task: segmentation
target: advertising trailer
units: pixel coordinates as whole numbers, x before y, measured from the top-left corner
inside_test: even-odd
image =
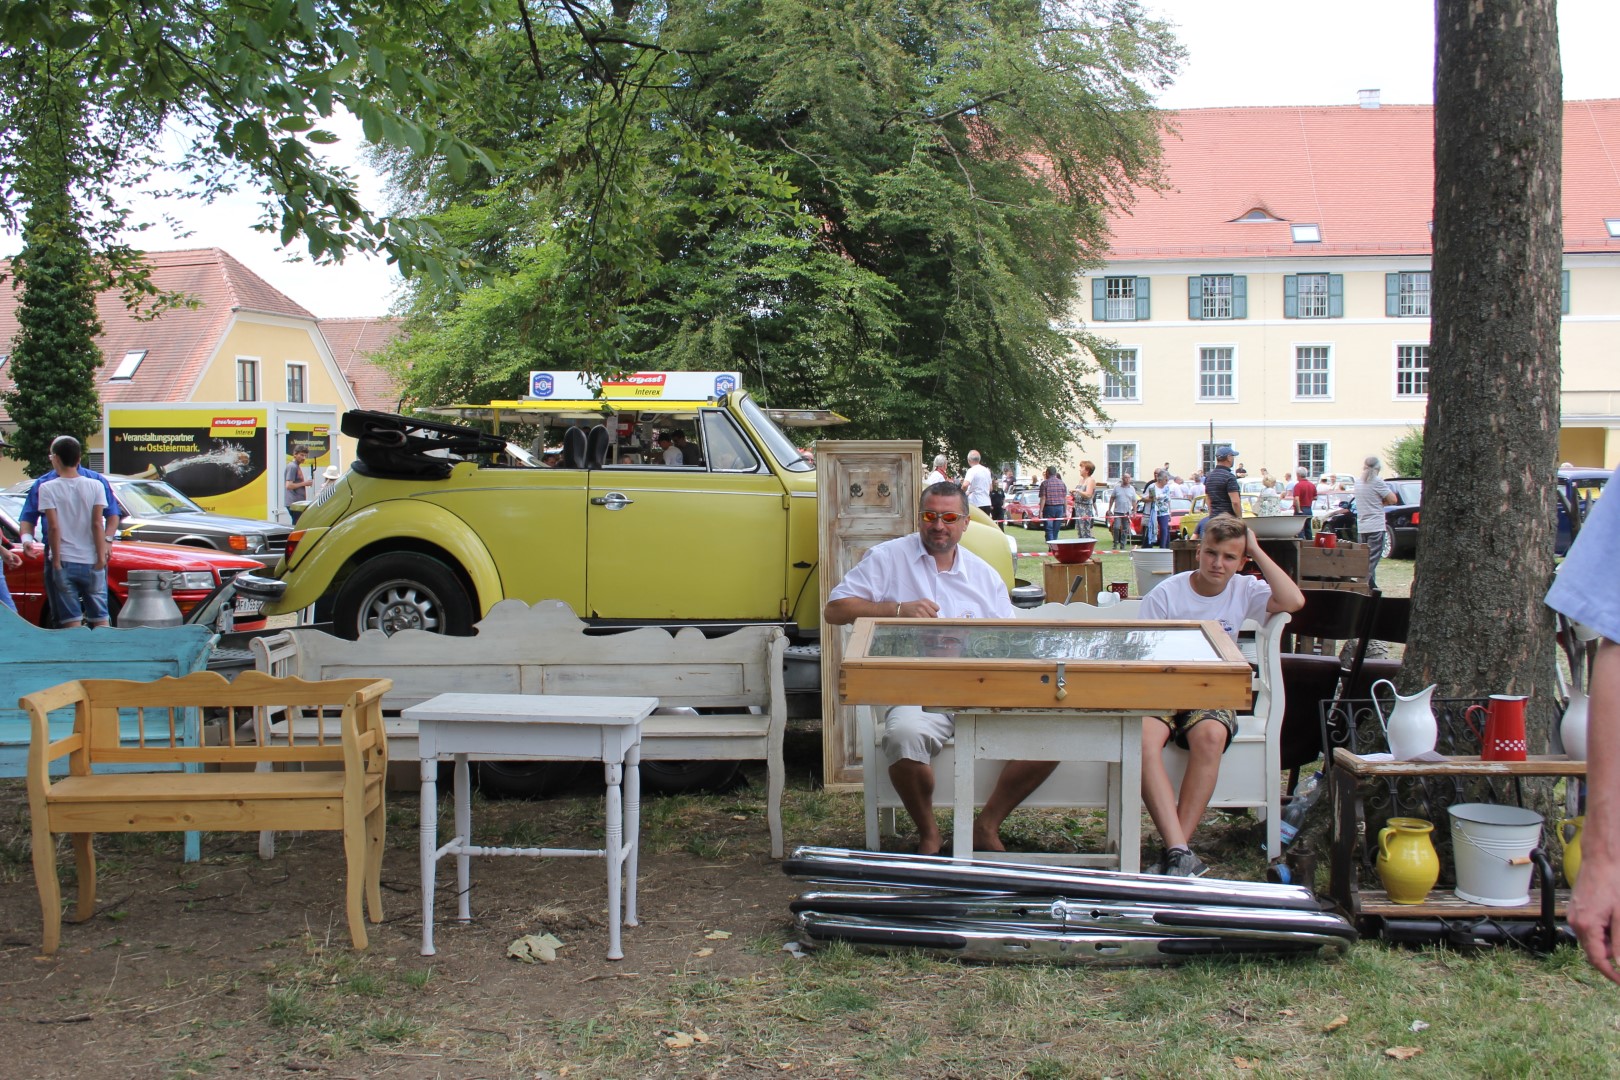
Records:
[[[305,447],[304,477],[317,480],[325,466],[336,463],[337,410],[329,406],[267,402],[238,403],[118,403],[104,406],[103,439],[108,473],[162,479],[210,511],[240,517],[289,522],[285,476],[297,447]]]

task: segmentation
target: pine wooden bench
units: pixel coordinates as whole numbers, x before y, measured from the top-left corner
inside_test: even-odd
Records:
[[[230,683],[218,674],[205,672],[153,681],[82,679],[29,694],[19,702],[30,718],[32,735],[27,766],[33,865],[43,916],[43,951],[49,955],[58,949],[62,916],[54,836],[72,835],[79,883],[74,921],[83,922],[94,914],[97,869],[91,840],[96,832],[341,830],[347,859],[347,917],[356,949],[369,943],[362,916],[362,893],[372,922],[381,922],[380,877],[384,835],[384,784],[388,754],[380,706],[388,680],[358,679],[311,682],[246,672]],[[324,725],[316,725],[310,742],[291,737],[273,745],[238,741],[242,712],[262,714],[270,709],[282,716],[315,716],[336,719],[337,735],[327,738]],[[225,743],[214,747],[188,744],[184,733],[195,728],[198,713],[209,708],[226,710]],[[52,714],[72,714],[72,733],[52,739]],[[270,763],[315,765],[308,771],[251,771]],[[49,766],[66,756],[69,775],[53,779]],[[249,771],[164,771],[186,766],[245,769]],[[96,772],[103,765],[121,765],[127,772]],[[124,730],[134,723],[133,740]]]
[[[690,626],[673,633],[653,626],[613,634],[592,634],[567,604],[552,599],[530,606],[516,599],[498,602],[468,638],[405,630],[391,636],[368,630],[355,642],[308,629],[255,638],[250,644],[260,672],[309,678],[389,677],[393,686],[384,703],[391,760],[418,761],[416,725],[397,716],[400,710],[447,692],[641,696],[658,698],[661,706],[705,710],[701,713],[653,714],[642,725],[641,761],[767,761],[767,815],[772,858],[784,856],[781,801],[785,780],[783,753],[786,711],[783,665],[786,637],[779,626],[748,626],[713,638]],[[273,838],[265,836],[260,854],[273,854]]]

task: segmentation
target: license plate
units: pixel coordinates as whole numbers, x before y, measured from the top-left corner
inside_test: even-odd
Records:
[[[257,615],[262,609],[264,600],[238,595],[235,600],[234,615],[240,617],[247,615]]]

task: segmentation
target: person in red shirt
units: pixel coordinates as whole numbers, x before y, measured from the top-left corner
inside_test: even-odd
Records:
[[[1312,538],[1311,522],[1313,505],[1317,495],[1317,487],[1309,478],[1308,470],[1300,468],[1296,471],[1297,481],[1292,490],[1296,515],[1303,516],[1304,520],[1299,538],[1309,542]]]

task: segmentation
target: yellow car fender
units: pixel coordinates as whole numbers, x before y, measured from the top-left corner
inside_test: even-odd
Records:
[[[281,573],[287,587],[282,597],[264,608],[268,614],[287,614],[309,606],[326,593],[345,565],[359,553],[373,547],[375,555],[391,550],[421,550],[423,543],[441,549],[448,561],[459,565],[471,582],[481,616],[503,597],[500,575],[484,544],[463,520],[443,507],[424,499],[403,500],[381,502],[347,515],[335,527],[307,530],[297,547],[295,563]]]

